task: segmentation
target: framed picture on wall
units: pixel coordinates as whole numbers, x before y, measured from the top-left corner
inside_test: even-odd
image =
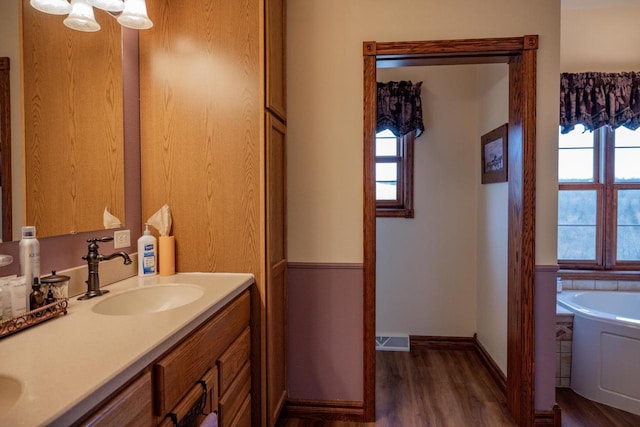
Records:
[[[481,137],[481,154],[482,184],[503,182],[507,182],[508,178],[508,158],[507,154],[508,144],[508,134],[507,130],[508,124],[505,124],[489,132]]]

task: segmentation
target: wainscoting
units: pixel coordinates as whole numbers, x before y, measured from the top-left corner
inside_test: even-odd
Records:
[[[288,263],[288,398],[285,410],[288,414],[313,416],[322,414],[326,420],[328,414],[334,414],[339,419],[357,419],[363,416],[363,313],[362,308],[363,264]]]

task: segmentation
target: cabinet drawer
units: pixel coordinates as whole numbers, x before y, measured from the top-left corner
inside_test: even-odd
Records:
[[[145,372],[141,377],[136,380],[102,407],[86,422],[82,424],[84,426],[103,427],[118,426],[148,426],[152,425],[151,376],[150,372]]]
[[[220,393],[224,394],[236,376],[250,357],[250,329],[247,327],[240,337],[223,353],[218,362],[220,385]]]
[[[155,411],[156,415],[162,416],[175,406],[182,397],[203,375],[207,369],[215,365],[215,362],[220,355],[249,324],[250,310],[249,292],[245,291],[220,312],[198,330],[182,342],[167,355],[154,365],[154,375]]]
[[[191,417],[192,421],[184,425],[195,425],[195,418],[201,413],[200,409],[193,415],[194,408],[205,404],[200,402],[203,398],[204,389],[201,384],[196,383],[189,391],[186,395],[167,415],[160,424],[161,427],[167,427],[183,424],[186,417]]]
[[[251,427],[251,394],[246,396],[246,397],[236,417],[231,424],[231,427]]]
[[[219,417],[220,427],[228,427],[240,412],[242,406],[250,392],[251,386],[250,369],[251,365],[248,361],[243,367],[240,373],[236,377],[229,388],[226,393],[221,396],[219,402]]]

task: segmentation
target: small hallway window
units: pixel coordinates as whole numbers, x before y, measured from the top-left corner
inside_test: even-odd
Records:
[[[411,132],[401,137],[396,137],[389,129],[376,133],[375,148],[376,209],[376,216],[381,217],[401,217],[414,218],[413,201],[413,155],[415,132]]]

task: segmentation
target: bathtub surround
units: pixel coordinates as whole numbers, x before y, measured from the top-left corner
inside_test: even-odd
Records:
[[[632,292],[640,292],[640,281],[614,280],[575,280],[563,279],[563,291],[572,290],[586,290],[609,291]]]
[[[558,298],[558,303],[574,312],[571,375],[571,388],[584,397],[640,415],[640,372],[637,368],[637,363],[640,353],[640,321],[638,314],[640,310],[640,293],[628,293],[596,291],[574,291],[562,291]]]
[[[556,310],[556,387],[570,387],[571,383],[572,342],[573,334],[573,313],[570,311],[558,305]]]

